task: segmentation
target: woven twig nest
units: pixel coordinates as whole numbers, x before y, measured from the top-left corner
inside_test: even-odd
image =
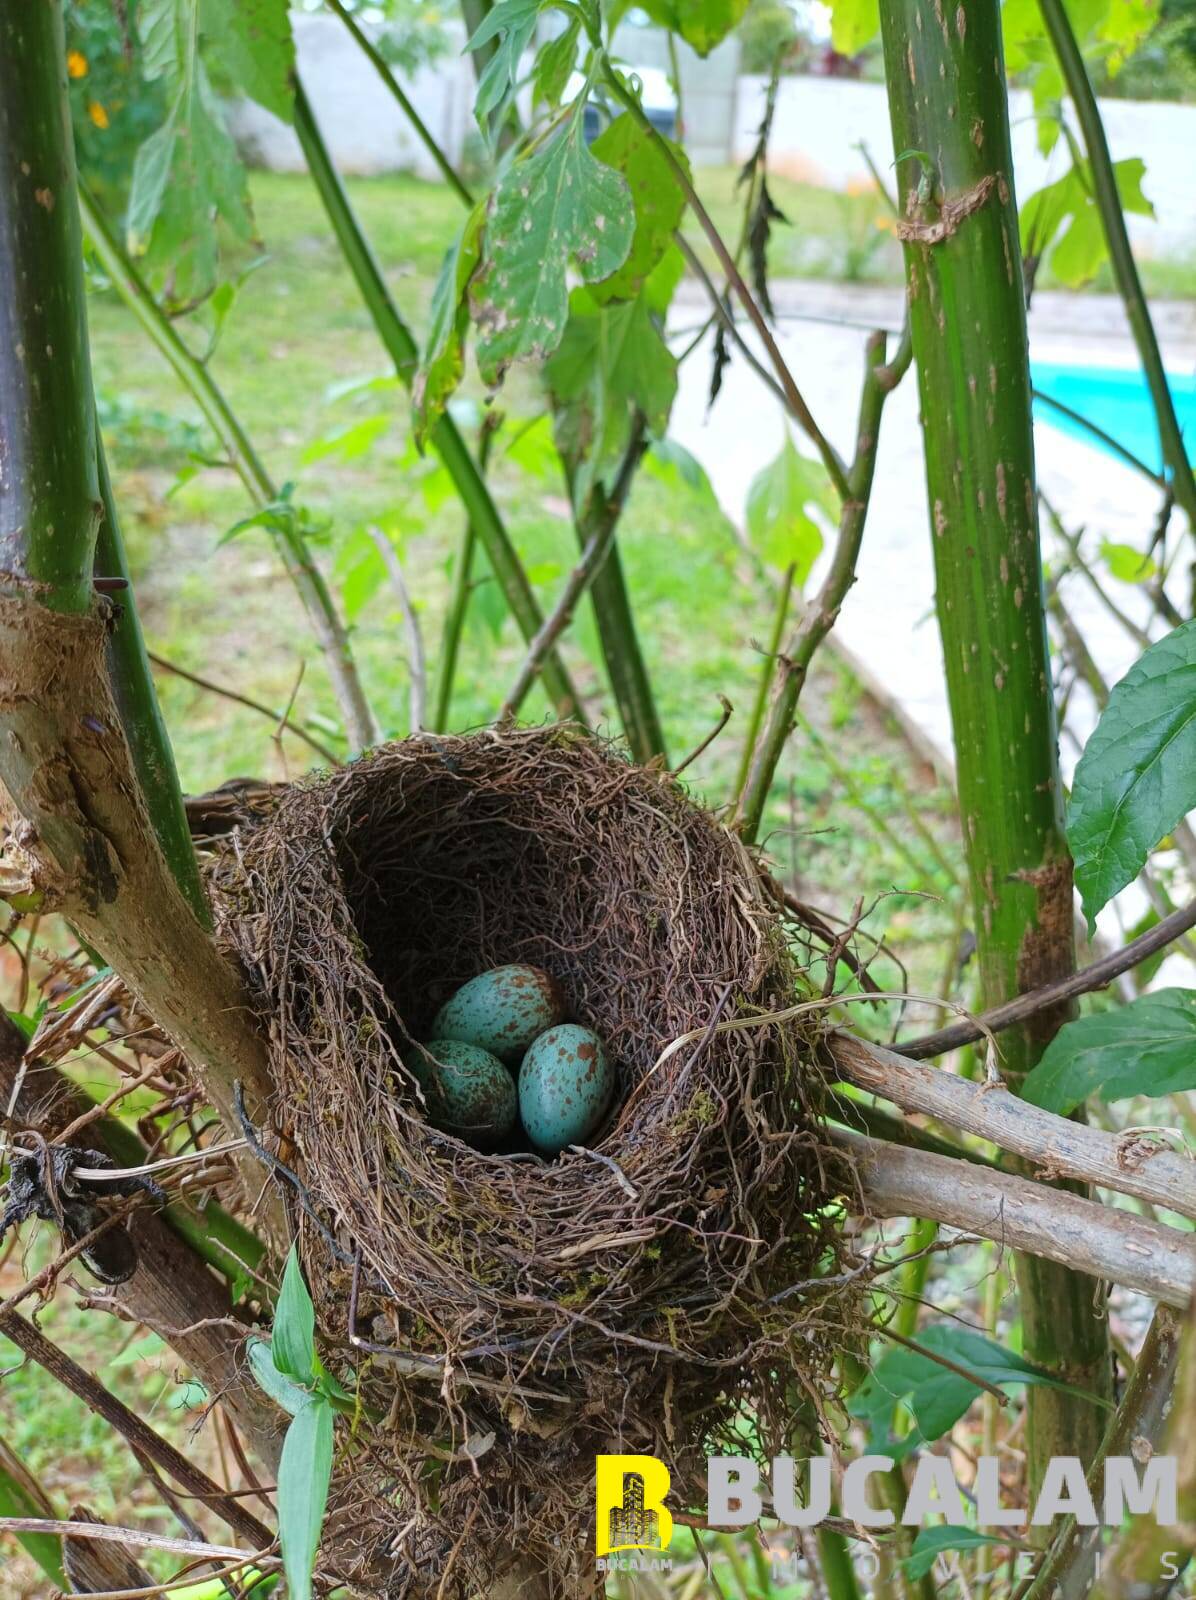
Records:
[[[352,1500],[396,1594],[450,1577],[444,1592],[471,1592],[520,1557],[574,1594],[594,1583],[592,1482],[596,1452],[656,1454],[670,1467],[680,1498],[703,1499],[705,1455],[721,1448],[743,1454],[747,1413],[762,1454],[790,1446],[796,1413],[811,1404],[848,1308],[809,1286],[836,1270],[841,1175],[821,1136],[816,1038],[793,1020],[721,1032],[716,1023],[766,1017],[801,999],[800,972],[750,853],[663,772],[632,766],[613,748],[571,727],[398,742],[314,783],[284,791],[266,821],[236,834],[213,868],[223,936],[241,957],[262,1004],[278,1091],[273,1123],[306,1196],[288,1187],[329,1362],[358,1383],[379,1420],[352,1459]],[[481,1154],[433,1126],[401,1053],[458,985],[483,970],[512,961],[544,966],[562,984],[572,1016],[601,1034],[619,1071],[617,1103],[591,1145],[555,1158]],[[351,1261],[360,1259],[360,1300],[350,1327]]]

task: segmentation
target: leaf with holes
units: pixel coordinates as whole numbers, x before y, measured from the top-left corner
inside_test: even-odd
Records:
[[[636,295],[670,249],[686,205],[685,197],[667,158],[657,141],[628,113],[621,114],[594,141],[590,149],[599,160],[622,174],[628,185],[634,210],[635,229],[630,251],[621,267],[591,290],[596,300],[628,299]],[[665,143],[688,176],[690,164],[684,152],[671,141]]]
[[[560,342],[568,314],[567,270],[572,260],[588,283],[606,279],[626,261],[634,233],[634,211],[625,179],[593,157],[585,142],[580,109],[553,140],[539,151],[510,168],[495,189],[483,241],[484,265],[471,290],[474,315],[481,331],[477,351],[479,369],[485,382],[497,386],[512,361],[550,355]]]
[[[964,1374],[969,1373],[997,1387],[1013,1384],[1042,1385],[1074,1393],[1079,1392],[1028,1362],[1014,1352],[962,1327],[939,1323],[919,1332],[918,1342],[927,1351],[943,1357],[965,1371],[955,1371],[923,1353],[895,1345],[887,1349],[849,1401],[849,1413],[867,1426],[869,1451],[901,1461],[915,1449],[945,1435],[984,1390]],[[900,1439],[893,1432],[894,1409],[900,1403],[911,1413],[914,1426]]]
[[[312,1600],[312,1578],[319,1546],[333,1461],[334,1417],[332,1405],[322,1396],[313,1396],[293,1417],[284,1440],[277,1478],[278,1533],[290,1600]]]
[[[678,34],[701,55],[706,55],[736,27],[747,11],[749,0],[641,0],[641,7],[658,24]]]
[[[1024,1080],[1022,1093],[1029,1102],[1066,1116],[1091,1095],[1098,1094],[1106,1103],[1135,1096],[1154,1097],[1196,1089],[1196,992],[1177,988],[1153,991],[1111,1011],[1083,1017],[1066,1024],[1052,1040],[1038,1063]]]
[[[818,462],[798,453],[787,430],[780,454],[753,479],[748,492],[746,519],[751,541],[764,560],[781,570],[795,565],[795,582],[802,587],[824,545],[823,529],[815,519],[816,512],[833,521],[836,512],[835,501],[825,470]]]
[[[471,211],[451,248],[447,251],[433,292],[427,338],[423,358],[413,384],[413,402],[416,424],[416,438],[421,448],[443,414],[465,371],[465,343],[469,320],[468,287],[480,260],[482,227],[485,219],[485,205],[479,205]]]
[[[1142,870],[1152,849],[1196,804],[1196,621],[1188,621],[1151,646],[1114,688],[1076,768],[1067,820],[1067,833],[1090,931],[1097,913]]]
[[[570,316],[560,346],[545,365],[544,376],[553,402],[557,449],[573,471],[575,503],[583,506],[597,484],[610,488],[629,443],[635,415],[642,412],[650,434],[663,436],[677,387],[676,361],[663,340],[642,298],[597,308],[584,290],[573,295]]]

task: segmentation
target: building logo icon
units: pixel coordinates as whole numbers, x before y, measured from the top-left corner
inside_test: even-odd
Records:
[[[622,1550],[664,1551],[668,1548],[673,1529],[672,1517],[663,1502],[671,1484],[668,1469],[656,1457],[635,1455],[596,1456],[596,1553],[600,1557]]]

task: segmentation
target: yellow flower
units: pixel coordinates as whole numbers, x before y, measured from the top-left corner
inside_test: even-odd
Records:
[[[88,106],[88,116],[97,129],[106,130],[110,124],[110,119],[103,105],[96,101],[91,101]]]
[[[88,73],[88,63],[84,55],[76,49],[72,49],[67,55],[67,69],[70,79],[80,79]]]

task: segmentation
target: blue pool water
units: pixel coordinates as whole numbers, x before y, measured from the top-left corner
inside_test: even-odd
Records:
[[[1119,369],[1032,362],[1033,387],[1074,410],[1105,431],[1156,472],[1161,471],[1163,463],[1153,408],[1144,376],[1139,369]],[[1172,373],[1168,377],[1179,420],[1191,456],[1196,460],[1196,377]],[[1036,397],[1034,409],[1037,418],[1100,449],[1108,448],[1078,423]]]

